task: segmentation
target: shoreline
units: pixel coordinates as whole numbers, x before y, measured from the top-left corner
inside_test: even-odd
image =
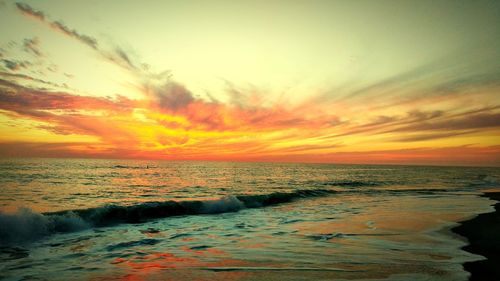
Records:
[[[463,247],[462,250],[485,257],[487,259],[471,262],[467,262],[463,264],[464,269],[471,274],[468,280],[500,280],[500,196],[500,192],[485,192],[482,196],[497,201],[494,205],[494,212],[480,214],[473,218],[462,222],[457,226],[450,230],[466,238],[469,244]]]

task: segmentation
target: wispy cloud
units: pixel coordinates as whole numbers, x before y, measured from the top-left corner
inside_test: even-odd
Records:
[[[133,101],[121,96],[119,101],[113,101],[107,98],[80,96],[62,92],[52,92],[44,90],[38,90],[29,88],[4,80],[0,79],[0,108],[15,111],[18,109],[27,109],[40,110],[57,109],[61,110],[72,109],[91,109],[121,110],[131,108]]]
[[[12,71],[17,71],[19,70],[28,68],[31,64],[29,61],[21,60],[5,59],[0,60],[3,62],[5,68],[6,68]]]
[[[415,142],[433,140],[445,138],[455,137],[457,136],[475,133],[479,132],[479,130],[470,130],[466,131],[462,131],[444,132],[446,133],[439,132],[421,133],[413,134],[409,136],[405,136],[396,138],[393,140],[400,142]]]
[[[474,129],[489,128],[500,127],[500,113],[486,113],[484,114],[472,114],[469,116],[459,118],[447,119],[434,122],[421,122],[414,124],[394,129],[389,132],[409,132],[435,130],[461,130]]]
[[[35,18],[42,21],[45,21],[45,14],[42,12],[34,9],[30,6],[29,5],[24,3],[19,2],[17,3],[16,4],[17,8],[24,14],[31,17]]]
[[[80,33],[75,30],[68,27],[59,21],[51,21],[42,11],[36,10],[27,4],[18,2],[16,6],[22,13],[26,15],[34,18],[43,22],[47,24],[55,30],[60,32],[79,41],[84,44],[94,49],[98,50],[98,44],[96,39],[90,36],[86,35]]]
[[[29,53],[33,54],[38,57],[40,57],[42,56],[42,52],[41,52],[39,47],[40,43],[40,39],[37,37],[33,37],[35,38],[28,38],[24,39],[23,44],[24,50]]]
[[[17,2],[16,5],[17,9],[23,14],[29,17],[36,19],[45,24],[54,30],[78,41],[94,50],[104,58],[109,61],[121,67],[131,71],[138,71],[137,66],[132,61],[130,57],[122,48],[115,46],[111,50],[107,50],[100,45],[97,39],[92,36],[84,34],[76,30],[69,27],[62,22],[57,20],[51,20],[49,16],[43,12],[35,9],[26,3]]]

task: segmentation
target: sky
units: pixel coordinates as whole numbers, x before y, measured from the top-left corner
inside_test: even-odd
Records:
[[[500,5],[500,1],[336,1],[325,0],[221,1],[184,0],[172,1],[0,1],[0,157],[61,157],[294,162],[500,166]]]

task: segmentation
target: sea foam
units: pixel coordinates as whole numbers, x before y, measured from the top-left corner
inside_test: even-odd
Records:
[[[32,241],[40,238],[44,236],[59,232],[70,232],[84,229],[90,227],[90,224],[74,213],[70,211],[56,215],[47,215],[34,212],[26,208],[20,208],[17,212],[10,214],[4,213],[0,213],[0,245],[5,245],[21,243]]]

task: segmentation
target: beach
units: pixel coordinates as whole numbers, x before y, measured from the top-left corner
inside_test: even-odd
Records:
[[[455,227],[453,231],[467,238],[470,243],[462,248],[463,250],[486,257],[486,259],[472,262],[464,263],[464,269],[471,273],[469,280],[500,280],[500,243],[499,239],[500,235],[500,215],[499,210],[500,206],[500,202],[494,204],[494,212],[481,214],[469,220],[462,222],[460,226]],[[496,201],[500,201],[500,196],[500,192],[486,192],[483,196]]]

